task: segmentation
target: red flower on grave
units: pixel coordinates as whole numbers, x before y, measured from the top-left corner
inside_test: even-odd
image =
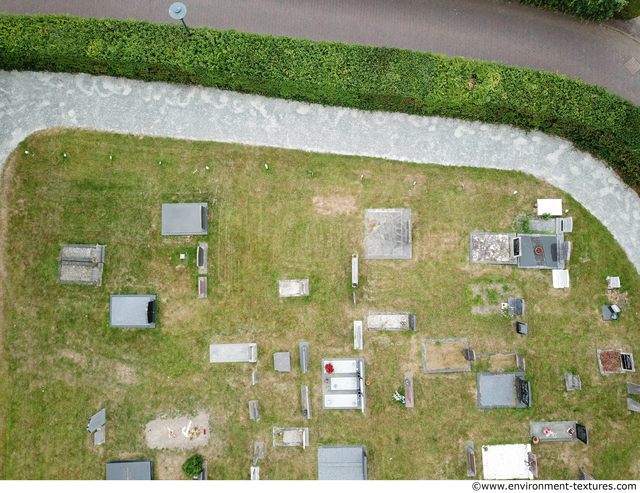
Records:
[[[330,374],[334,372],[334,368],[332,364],[331,363],[327,363],[324,368],[326,373]]]
[[[621,352],[618,350],[612,350],[608,351],[604,351],[600,353],[600,359],[604,371],[616,372],[620,370],[621,366]]]

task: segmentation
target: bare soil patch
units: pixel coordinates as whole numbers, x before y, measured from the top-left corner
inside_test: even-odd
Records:
[[[210,438],[209,415],[205,413],[202,413],[193,418],[186,417],[181,417],[170,419],[160,419],[154,420],[148,423],[145,429],[146,442],[149,448],[162,449],[187,449],[206,446]],[[188,438],[183,435],[182,430],[187,427],[191,420],[191,429],[196,429],[201,432],[194,438]]]
[[[464,351],[467,347],[466,339],[457,341],[448,341],[424,342],[423,345],[425,353],[426,367],[427,371],[436,370],[456,370],[454,369],[465,370],[469,367],[464,355]]]
[[[611,304],[615,304],[622,309],[626,309],[629,305],[628,292],[623,293],[616,289],[607,291],[607,298]]]
[[[335,214],[345,214],[354,213],[358,211],[356,204],[356,196],[350,196],[332,195],[327,197],[317,196],[313,197],[312,201],[317,212],[324,215]]]

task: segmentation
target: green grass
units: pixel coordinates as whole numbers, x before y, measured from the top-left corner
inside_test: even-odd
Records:
[[[627,4],[620,12],[615,15],[616,18],[625,19],[632,19],[640,16],[640,0],[628,0]]]
[[[638,479],[639,443],[629,439],[640,432],[638,418],[626,410],[625,375],[600,376],[595,357],[596,348],[637,349],[639,276],[609,232],[570,196],[523,173],[427,165],[237,145],[168,140],[79,131],[46,131],[27,138],[9,158],[2,181],[1,324],[2,337],[0,479],[100,479],[109,459],[154,458],[157,478],[181,478],[183,461],[195,451],[208,460],[210,479],[248,479],[254,441],[266,441],[266,457],[259,462],[261,479],[315,479],[318,445],[367,445],[370,479],[465,479],[464,444],[469,439],[480,445],[496,443],[526,443],[530,420],[576,419],[589,428],[591,445],[570,442],[537,446],[541,479],[574,479],[580,464],[599,479]],[[552,290],[550,272],[468,264],[469,232],[512,230],[515,216],[524,215],[541,196],[562,198],[574,219],[570,290]],[[527,378],[532,381],[533,407],[527,410],[477,410],[475,374],[423,375],[420,354],[420,339],[466,337],[478,353],[520,350],[527,362]],[[366,261],[363,254],[363,208],[408,207],[413,211],[413,261]],[[365,356],[368,387],[366,412],[321,410],[320,357]],[[155,418],[198,414],[201,410],[210,414],[210,443],[206,448],[182,453],[147,449],[144,425]],[[527,302],[530,337],[519,336],[503,316],[473,316],[469,285],[490,282],[518,286]],[[100,243],[108,245],[102,287],[56,284],[57,256],[61,243]],[[158,327],[154,330],[108,328],[109,295],[113,293],[156,293],[159,301]],[[161,237],[161,202],[209,202],[208,237]],[[361,320],[367,311],[412,311],[417,317],[417,333],[365,333],[363,352],[353,351],[352,320]],[[208,364],[209,343],[258,342],[258,364]],[[606,298],[606,275],[619,275],[631,302],[618,322],[605,324],[598,313]],[[272,426],[310,426],[311,445],[307,450],[271,448]],[[209,243],[208,300],[197,300],[196,245],[204,239]],[[277,279],[310,277],[311,295],[308,299],[278,299]],[[87,418],[107,406],[107,442],[96,450],[85,428]],[[414,372],[415,410],[401,408],[390,398],[409,370]],[[356,207],[343,213],[319,214],[313,197],[325,197],[325,203],[343,207],[337,197],[354,197]],[[358,304],[353,306],[349,261],[353,252],[361,254]],[[292,352],[292,373],[275,374],[271,355],[278,350]],[[298,362],[298,341],[310,341],[310,372],[302,375]],[[580,373],[584,390],[567,394],[564,389],[564,370]],[[301,419],[300,385],[309,385],[313,419]],[[261,421],[249,421],[247,401],[260,400]],[[252,368],[260,371],[258,386],[250,386]]]

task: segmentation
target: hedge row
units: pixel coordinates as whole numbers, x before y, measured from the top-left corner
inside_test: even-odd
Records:
[[[599,21],[603,21],[611,18],[617,12],[621,11],[628,2],[628,0],[519,0],[521,3],[533,5],[537,7],[552,10],[565,12],[576,15],[584,19]]]
[[[569,139],[579,148],[607,161],[629,185],[640,190],[640,108],[605,90],[565,76],[527,69],[415,51],[286,38],[201,28],[193,29],[189,38],[181,25],[153,24],[146,22],[89,19],[65,16],[32,16],[0,14],[0,68],[118,76],[149,81],[195,84],[294,100],[371,110],[387,110],[419,115],[436,115],[494,123],[510,124],[526,130],[537,129]]]

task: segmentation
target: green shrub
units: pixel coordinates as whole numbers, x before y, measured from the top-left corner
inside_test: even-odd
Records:
[[[621,11],[627,4],[629,0],[520,0],[520,3],[530,4],[540,8],[565,12],[576,15],[584,19],[603,21],[611,18],[616,13]]]
[[[203,457],[199,454],[194,454],[186,460],[182,467],[184,474],[190,479],[195,477],[199,475],[203,470]]]
[[[181,25],[153,24],[144,21],[96,19],[48,15],[29,16],[0,14],[0,69],[30,70],[118,76],[149,81],[194,84],[293,100],[370,110],[384,110],[420,115],[433,115],[513,125],[526,130],[536,129],[571,140],[576,147],[608,162],[627,184],[640,190],[640,108],[602,88],[558,74],[415,51],[300,39],[198,28],[188,37]]]

